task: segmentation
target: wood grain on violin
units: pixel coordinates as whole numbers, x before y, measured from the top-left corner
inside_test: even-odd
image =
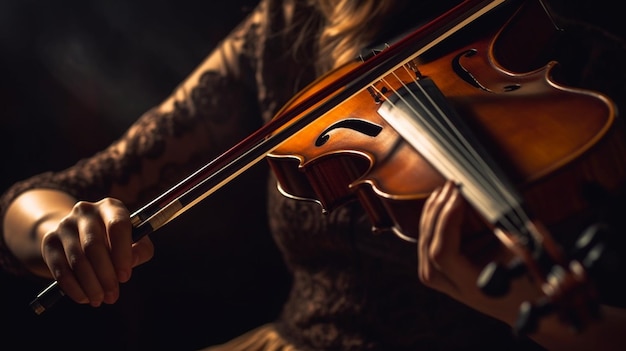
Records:
[[[294,198],[319,202],[323,211],[331,211],[348,201],[359,201],[367,212],[376,232],[390,231],[411,242],[418,237],[418,218],[425,199],[447,179],[455,180],[478,214],[467,228],[482,233],[488,229],[520,256],[540,285],[557,265],[571,276],[579,273],[567,271],[570,260],[544,225],[552,229],[572,219],[584,218],[587,226],[595,220],[586,192],[590,185],[610,194],[623,186],[626,173],[626,140],[623,126],[617,122],[615,105],[600,93],[562,85],[555,78],[559,63],[551,61],[550,45],[559,33],[540,0],[466,0],[380,53],[362,62],[350,63],[322,77],[290,101],[273,120],[132,215],[135,240],[158,229],[261,160],[267,159],[276,175],[283,194]],[[64,294],[54,283],[30,305],[40,314]]]
[[[268,159],[279,180],[281,192],[293,198],[319,202],[324,211],[330,211],[348,201],[358,200],[366,210],[377,232],[390,231],[409,241],[415,241],[418,236],[418,215],[427,196],[449,178],[458,183],[463,194],[481,217],[465,229],[472,231],[490,230],[522,260],[526,270],[541,287],[548,281],[560,280],[563,285],[546,292],[547,300],[538,304],[539,313],[550,310],[544,306],[560,305],[562,311],[583,308],[577,302],[595,299],[595,293],[580,263],[586,257],[568,257],[563,239],[572,241],[599,220],[592,198],[622,190],[626,179],[626,135],[623,125],[616,118],[616,107],[609,98],[597,92],[563,85],[557,80],[558,62],[550,61],[551,44],[560,33],[541,2],[535,1],[509,1],[450,36],[443,37],[418,56],[412,50],[382,76],[370,81],[367,87],[337,104],[305,128],[296,132],[267,155]],[[368,65],[366,61],[353,63],[324,76],[292,100],[291,105],[298,106],[355,70]],[[524,307],[522,329],[528,329],[534,312]],[[377,57],[397,54],[383,51]],[[590,197],[590,189],[598,192]]]

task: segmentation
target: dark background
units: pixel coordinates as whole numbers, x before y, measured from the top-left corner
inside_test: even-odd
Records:
[[[201,61],[209,52],[256,4],[256,0],[203,1],[181,0],[63,0],[55,2],[28,0],[0,0],[0,115],[4,160],[0,177],[0,192],[16,181],[45,170],[60,170],[105,147],[145,111],[163,100]],[[246,198],[234,200],[219,192],[187,212],[184,221],[175,220],[153,235],[156,251],[154,260],[134,270],[131,282],[122,286],[122,297],[116,305],[94,309],[64,300],[40,316],[35,315],[27,305],[42,288],[42,284],[22,280],[4,273],[0,274],[0,312],[3,328],[0,332],[0,349],[133,350],[165,349],[188,350],[227,340],[274,317],[286,292],[287,280],[282,261],[267,232],[264,214],[254,210],[253,205],[263,200],[260,191],[243,193],[242,189],[264,189],[266,184],[256,184],[255,174],[264,171],[257,166],[227,186],[231,192]],[[206,223],[216,205],[224,219],[218,223]],[[186,231],[184,241],[176,235]]]
[[[246,0],[213,1],[173,0],[61,0],[53,2],[34,0],[0,0],[0,148],[4,155],[0,184],[2,192],[15,181],[46,170],[60,170],[104,147],[121,134],[140,114],[166,97],[218,42],[258,1]],[[116,305],[93,309],[64,301],[41,316],[35,316],[27,305],[43,286],[0,273],[0,316],[4,326],[0,334],[1,350],[48,348],[71,350],[173,349],[186,350],[225,340],[274,317],[286,292],[288,281],[278,253],[267,235],[262,215],[233,204],[233,200],[219,193],[186,213],[186,221],[176,220],[154,237],[157,253],[155,260],[135,270],[133,280],[123,287],[122,300]],[[585,19],[622,36],[626,31],[618,4],[608,0],[551,0],[552,4],[564,14]],[[232,212],[229,228],[203,222],[201,214],[215,205],[224,206]],[[212,232],[225,233],[214,237],[188,238],[184,244],[175,237],[178,232],[197,232],[208,226]],[[237,190],[254,183],[256,170],[227,186]],[[195,239],[210,248],[200,257],[191,247],[196,245]],[[219,248],[239,246],[237,251],[210,250],[212,246]],[[249,202],[262,201],[261,195],[253,193]],[[207,278],[195,279],[199,273]]]

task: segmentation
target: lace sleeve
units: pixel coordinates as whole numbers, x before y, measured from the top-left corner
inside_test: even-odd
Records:
[[[126,133],[104,150],[62,171],[39,174],[15,184],[0,197],[0,214],[3,218],[10,203],[23,192],[36,188],[49,188],[62,190],[81,200],[95,201],[108,196],[121,199],[132,212],[179,181],[218,154],[245,137],[263,123],[258,106],[258,92],[254,83],[254,71],[257,64],[254,59],[255,47],[260,41],[263,6],[263,2],[245,20],[226,37],[196,70],[162,103],[143,114]],[[0,226],[0,264],[7,271],[21,276],[29,273],[7,248]]]

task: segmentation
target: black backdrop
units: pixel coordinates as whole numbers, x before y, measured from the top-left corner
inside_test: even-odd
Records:
[[[0,192],[17,180],[42,171],[61,169],[109,144],[140,114],[163,99],[200,61],[209,51],[258,1],[248,0],[212,1],[174,0],[64,0],[53,2],[33,0],[1,0],[0,5],[0,145],[4,155],[0,184]],[[0,316],[4,326],[0,336],[0,349],[36,349],[45,347],[64,350],[165,349],[185,350],[224,340],[275,316],[286,291],[288,280],[275,248],[265,234],[264,219],[231,204],[229,199],[216,194],[216,198],[207,200],[205,205],[190,210],[186,220],[169,223],[166,234],[155,236],[157,255],[154,261],[136,270],[134,278],[123,290],[123,297],[118,305],[93,309],[64,301],[41,316],[34,316],[27,305],[42,286],[0,272]],[[208,251],[202,258],[185,255],[186,246],[177,242],[176,233],[206,226],[200,213],[213,205],[231,206],[233,227],[212,227],[212,231],[259,232],[260,236],[224,235],[213,239],[199,238],[209,245],[237,244],[241,249],[236,252]],[[583,18],[623,36],[626,30],[617,3],[610,0],[552,0],[553,5],[566,14]],[[253,174],[231,185],[238,189],[255,181]],[[206,274],[205,283],[194,283],[198,271]],[[251,194],[256,202],[261,194]],[[194,264],[195,270],[185,270]]]
[[[15,181],[46,170],[60,170],[106,146],[121,133],[142,113],[165,98],[185,76],[189,74],[219,40],[254,7],[258,0],[203,1],[181,0],[65,0],[54,2],[27,0],[1,0],[0,8],[0,94],[3,165],[0,177],[0,192]],[[184,221],[174,220],[155,235],[156,255],[153,261],[135,270],[132,281],[122,287],[122,297],[118,304],[94,309],[64,300],[41,316],[35,316],[27,305],[43,286],[0,273],[0,315],[4,328],[0,333],[0,349],[120,350],[166,349],[187,350],[226,340],[274,317],[285,294],[288,281],[279,254],[268,236],[264,216],[251,207],[263,198],[260,192],[245,192],[247,199],[243,205],[219,193],[186,213]],[[265,187],[254,176],[263,169],[255,169],[227,186],[234,190]],[[218,206],[227,218],[218,224],[206,223],[206,213],[212,213],[212,206]],[[179,232],[188,232],[183,241],[176,236]],[[207,247],[207,252],[198,252],[197,247]],[[222,247],[238,247],[226,252]]]

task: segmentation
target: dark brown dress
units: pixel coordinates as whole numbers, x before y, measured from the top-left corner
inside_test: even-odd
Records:
[[[351,203],[323,216],[317,203],[289,200],[277,191],[272,174],[249,180],[249,184],[267,184],[267,195],[231,188],[233,201],[250,202],[262,213],[266,210],[272,235],[292,276],[292,285],[278,317],[269,325],[233,349],[302,350],[498,350],[533,349],[532,343],[515,339],[507,326],[468,308],[444,295],[424,287],[417,277],[416,246],[391,235],[374,236],[370,230],[371,225],[358,204]],[[269,120],[296,93],[315,78],[311,50],[306,47],[294,54],[290,49],[298,33],[309,24],[305,19],[310,10],[303,1],[263,0],[255,11],[224,40],[188,78],[162,104],[147,112],[118,140],[105,150],[62,171],[41,174],[14,185],[4,193],[0,203],[3,214],[12,199],[28,189],[43,188],[62,189],[82,200],[97,200],[110,195],[123,200],[131,210],[136,209]],[[625,58],[623,48],[617,41],[594,29],[576,25],[560,42],[557,59],[566,67],[573,84],[605,92],[621,104],[626,101],[623,63]],[[188,236],[185,262],[193,263],[203,250],[202,243],[219,244],[219,240],[210,241],[207,237],[228,227],[207,225],[208,228],[196,228],[199,233],[177,233]],[[0,239],[0,262],[5,270],[21,275],[28,274]],[[209,209],[206,217],[212,221],[218,221],[222,209]],[[262,290],[272,289],[272,285],[255,287]],[[241,213],[239,217],[245,222],[249,214]],[[177,261],[175,254],[162,253]]]

